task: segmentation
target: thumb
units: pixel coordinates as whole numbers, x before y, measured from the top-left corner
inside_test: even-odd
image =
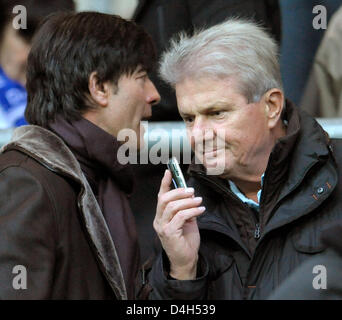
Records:
[[[164,174],[163,178],[162,179],[160,188],[159,193],[158,195],[160,196],[165,193],[171,190],[170,186],[172,181],[172,176],[171,172],[167,169]]]

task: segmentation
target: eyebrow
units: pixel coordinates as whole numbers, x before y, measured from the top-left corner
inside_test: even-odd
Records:
[[[136,71],[135,70],[136,75],[138,75],[142,73],[147,73],[147,70],[141,66],[140,65]]]
[[[202,113],[209,113],[218,109],[225,108],[233,108],[234,106],[235,105],[226,101],[216,101],[214,102],[203,106],[199,108],[199,112]],[[191,114],[187,113],[180,112],[180,114],[182,117],[191,116]]]

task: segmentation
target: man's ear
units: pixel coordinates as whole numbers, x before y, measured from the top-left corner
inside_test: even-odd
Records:
[[[103,83],[99,81],[98,77],[96,72],[95,71],[90,74],[88,83],[88,87],[90,94],[91,98],[96,104],[100,106],[105,107],[108,105],[109,97],[111,93],[110,91],[110,87],[107,82]]]
[[[274,128],[278,122],[281,116],[284,105],[284,95],[283,93],[280,89],[274,88],[266,92],[264,96],[265,110],[266,115],[268,119],[268,122],[269,128]]]

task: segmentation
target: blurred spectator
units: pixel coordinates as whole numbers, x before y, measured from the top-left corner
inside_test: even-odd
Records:
[[[317,29],[313,27],[313,21],[321,11],[314,13],[313,10],[315,6],[320,5],[325,7],[326,11],[326,16],[319,16],[323,19],[318,21],[323,28],[326,21],[328,24],[334,12],[336,12],[341,3],[341,0],[279,0],[281,13],[282,25],[282,42],[280,60],[282,78],[286,95],[295,105],[300,106],[301,99],[314,59],[315,54],[324,35],[326,29]]]
[[[26,124],[24,113],[26,105],[27,96],[25,88],[26,68],[26,63],[32,37],[41,20],[51,13],[58,11],[63,11],[67,10],[74,11],[75,7],[72,0],[47,0],[43,1],[35,0],[0,0],[0,129],[5,129]],[[22,5],[26,8],[27,16],[27,29],[15,29],[13,25],[13,19],[20,13],[13,13],[13,8],[18,5]]]
[[[312,70],[304,93],[302,98],[301,107],[315,117],[342,117],[342,31],[342,7],[333,15],[327,30],[316,54]]]

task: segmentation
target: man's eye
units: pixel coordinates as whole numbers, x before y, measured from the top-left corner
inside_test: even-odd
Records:
[[[185,117],[183,118],[184,122],[189,123],[193,122],[193,118],[191,117]]]
[[[141,79],[145,81],[147,78],[147,74],[145,74],[140,76],[136,79]]]
[[[223,111],[214,111],[216,112],[212,112],[211,115],[215,117],[221,117],[225,114],[224,113]]]

